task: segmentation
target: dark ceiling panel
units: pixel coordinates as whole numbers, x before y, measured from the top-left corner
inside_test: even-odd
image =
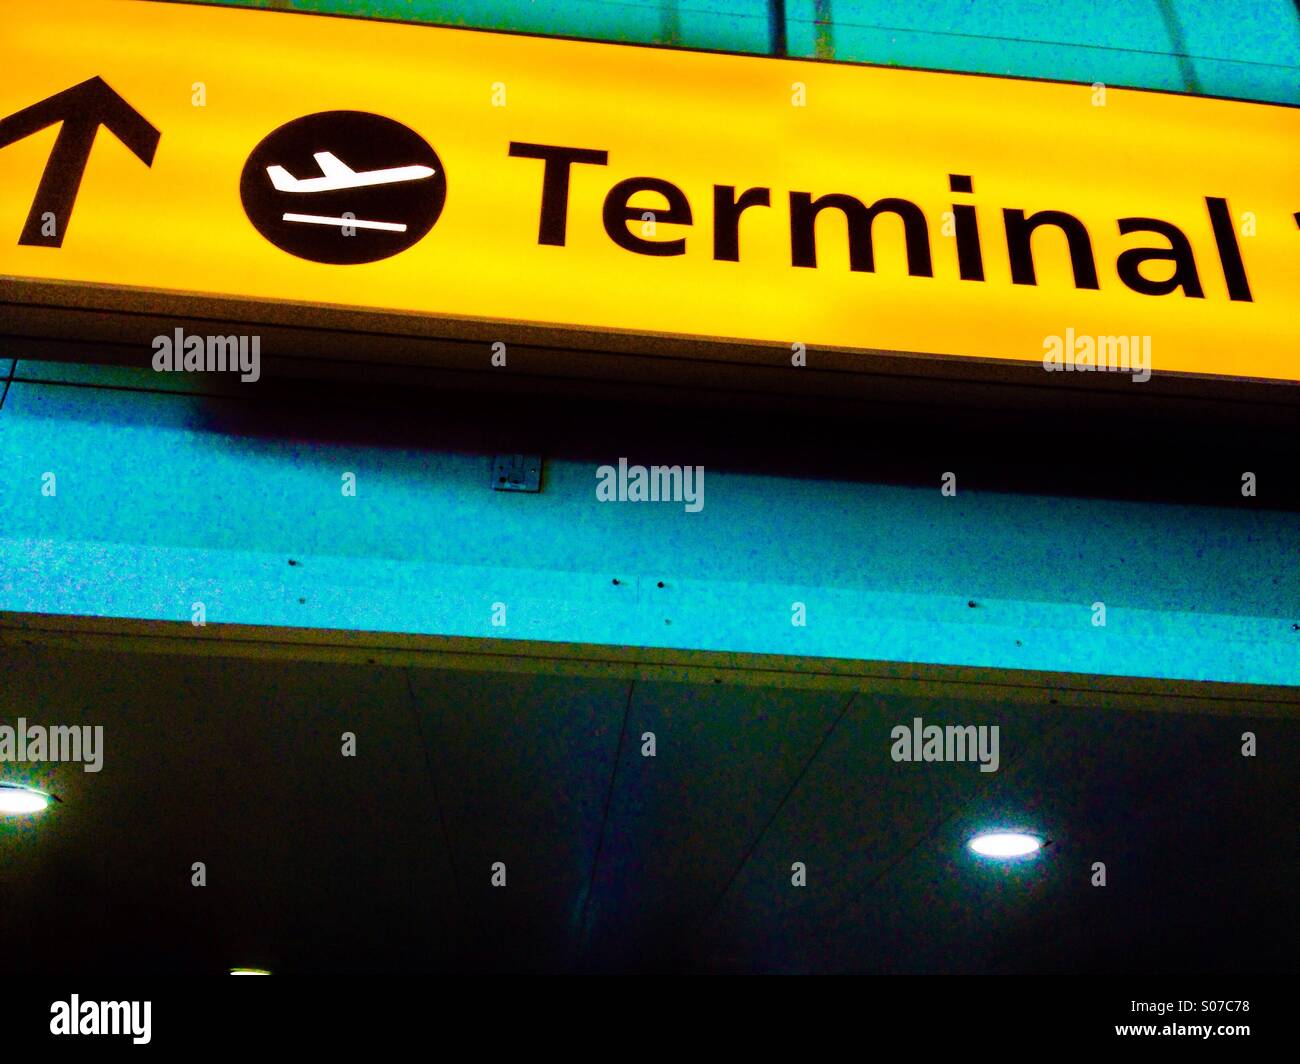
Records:
[[[556,971],[572,966],[582,901],[596,853],[628,695],[627,682],[532,675],[413,670],[410,675],[447,829],[456,857],[456,872],[477,938],[464,958],[464,966],[509,971]],[[493,886],[493,864],[505,864],[506,886]]]
[[[29,832],[0,821],[0,932],[6,951],[24,947],[37,968],[118,971],[156,965],[160,970],[217,971],[236,965],[260,965],[283,971],[437,969],[452,960],[447,930],[459,921],[446,849],[437,830],[429,778],[401,673],[368,667],[6,647],[0,660],[0,722],[103,725],[105,750],[102,771],[85,774],[79,765],[52,764],[45,778],[64,802]],[[342,757],[342,732],[357,734],[357,757]],[[206,863],[207,887],[191,886],[191,864]]]
[[[845,693],[641,682],[635,688],[592,895],[588,905],[583,967],[596,970],[668,969],[683,962],[685,949],[711,908],[849,700]],[[647,732],[654,734],[654,757],[644,756]]]
[[[907,935],[895,920],[874,928],[846,918],[857,898],[908,854],[922,845],[966,803],[989,789],[1010,764],[1029,756],[1047,726],[1042,713],[1030,707],[863,693],[841,721],[720,905],[701,947],[700,962],[728,970],[835,971],[850,942],[866,937],[875,944],[872,970],[908,969],[911,950]],[[919,716],[925,725],[999,725],[999,772],[981,773],[978,763],[896,763],[891,756],[895,726],[910,726]],[[807,886],[793,886],[793,863],[805,865]]]
[[[1295,721],[1121,711],[1111,708],[911,707],[928,722],[999,723],[1003,742],[1003,768],[982,778],[973,766],[955,764],[897,765],[886,757],[888,727],[910,710],[896,697],[845,719],[726,899],[698,963],[728,970],[900,972],[1293,970],[1300,951],[1299,847],[1294,811],[1300,804],[1300,729]],[[1031,864],[996,865],[971,859],[964,844],[981,829],[1016,826],[1041,831],[1052,841]],[[791,887],[789,865],[794,858],[808,862],[808,887]],[[1253,729],[1262,745],[1256,758],[1242,757],[1242,732]],[[1094,862],[1105,863],[1106,886],[1093,886]]]
[[[0,723],[103,725],[106,745],[101,773],[66,764],[3,764],[6,780],[30,773],[64,800],[35,821],[0,820],[0,947],[35,973],[214,972],[245,963],[284,972],[693,970],[787,972],[1293,971],[1300,955],[1300,720],[1282,704],[1248,717],[1190,684],[1144,712],[1106,700],[1068,706],[990,675],[989,684],[863,679],[861,691],[792,685],[774,674],[762,687],[635,678],[638,673],[566,674],[517,664],[518,672],[274,659],[250,651],[154,653],[128,646],[67,648],[30,636],[0,643]],[[977,762],[895,762],[893,727],[923,724],[999,726],[999,771],[982,773]],[[976,863],[963,847],[977,829],[1015,825],[1040,831],[1052,840],[1037,860],[1009,867]],[[208,886],[191,886],[192,862],[206,862]],[[1257,756],[1241,757],[1242,731],[1256,733]],[[357,757],[341,757],[342,733],[356,733]],[[1106,862],[1107,886],[1091,886],[1092,862]],[[506,887],[491,886],[492,862],[506,863]],[[793,862],[806,865],[807,886],[791,884]],[[643,733],[655,733],[655,757],[642,756]]]

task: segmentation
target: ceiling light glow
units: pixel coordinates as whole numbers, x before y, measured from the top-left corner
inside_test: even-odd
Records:
[[[267,976],[272,973],[267,970],[255,968],[233,968],[229,970],[231,975],[244,975]]]
[[[1018,832],[991,832],[977,835],[968,842],[969,849],[978,855],[996,859],[1008,859],[1033,855],[1040,849],[1042,844],[1039,839],[1029,834]]]
[[[21,816],[42,812],[50,803],[51,797],[43,792],[26,786],[8,783],[0,783],[0,815],[11,816]]]

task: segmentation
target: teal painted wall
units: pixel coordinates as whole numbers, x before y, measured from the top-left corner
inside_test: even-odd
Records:
[[[1051,0],[785,0],[787,52],[795,56],[1160,89],[1300,105],[1300,17],[1292,0],[1104,0],[1094,3],[1063,3]],[[342,13],[437,24],[763,54],[772,48],[770,6],[767,0],[333,0],[230,0],[231,5],[322,13]]]
[[[819,33],[824,43],[827,33],[815,20],[818,7],[831,9],[830,35],[835,59],[1149,88],[1300,104],[1300,18],[1291,0],[1252,0],[1236,4],[1213,0],[1104,0],[1094,3],[1062,3],[1057,0],[1001,0],[995,4],[960,0],[790,0],[792,53],[815,55]]]
[[[146,371],[53,365],[19,360],[0,417],[0,610],[190,620],[192,602],[204,602],[209,624],[245,623],[853,658],[1291,685],[1300,677],[1300,522],[1292,513],[972,492],[804,479],[705,470],[705,509],[693,514],[674,504],[599,503],[595,496],[597,462],[549,461],[540,495],[490,491],[491,455],[331,443],[240,432],[241,413],[260,400],[201,397],[153,390],[158,376]],[[339,489],[343,471],[357,473],[358,496],[346,499]],[[791,626],[791,603],[807,604],[808,627]],[[493,602],[507,603],[507,627],[491,626]],[[1095,601],[1107,605],[1106,628],[1091,624]],[[40,493],[45,472],[57,474],[57,496]]]

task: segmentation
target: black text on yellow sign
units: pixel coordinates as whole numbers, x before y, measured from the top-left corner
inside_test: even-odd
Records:
[[[8,16],[10,74],[0,87],[1,274],[568,327],[1034,362],[1059,335],[1145,337],[1155,370],[1295,381],[1300,378],[1291,316],[1298,292],[1300,112],[1292,108],[1112,89],[989,78],[704,54],[257,12],[87,0]],[[224,57],[196,76],[192,54]]]

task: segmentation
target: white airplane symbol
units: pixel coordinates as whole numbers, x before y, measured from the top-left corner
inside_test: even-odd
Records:
[[[432,168],[421,165],[413,165],[357,172],[329,152],[318,152],[313,155],[324,176],[304,179],[293,178],[284,167],[276,165],[267,167],[267,172],[275,189],[282,192],[299,193],[324,192],[424,179],[436,173]]]

